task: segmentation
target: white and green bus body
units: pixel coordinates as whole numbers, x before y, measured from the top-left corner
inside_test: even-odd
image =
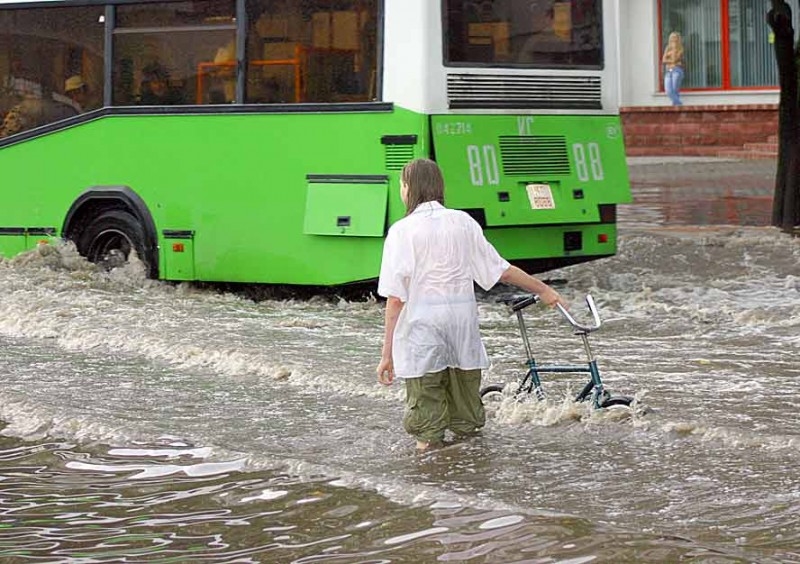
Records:
[[[374,12],[377,42],[374,70],[363,100],[346,99],[251,102],[247,100],[249,47],[242,37],[250,11],[245,0],[233,1],[236,19],[217,30],[233,36],[239,49],[235,99],[228,103],[205,103],[194,75],[183,84],[197,84],[192,103],[158,106],[136,104],[114,92],[121,74],[113,54],[118,42],[136,40],[135,31],[160,37],[151,27],[116,29],[120,9],[134,4],[36,2],[0,4],[0,40],[16,45],[48,34],[55,53],[70,40],[70,29],[57,29],[63,15],[51,19],[49,30],[34,30],[43,10],[96,9],[103,40],[94,66],[104,92],[95,109],[0,138],[0,253],[8,258],[54,237],[74,240],[80,252],[96,262],[135,249],[153,277],[169,280],[336,285],[374,279],[378,275],[384,237],[389,226],[406,213],[399,196],[399,174],[404,164],[417,156],[435,159],[444,170],[447,206],[471,213],[503,256],[533,272],[613,255],[617,246],[616,205],[631,201],[621,125],[615,102],[615,1],[579,2],[603,15],[599,63],[534,65],[515,63],[473,64],[449,61],[447,41],[450,3],[430,0],[349,0],[336,12],[363,12],[365,2]],[[467,49],[483,49],[488,35],[493,56],[507,57],[508,23],[468,24]],[[94,47],[83,45],[72,66],[84,69]],[[160,12],[149,7],[135,24],[152,20]],[[339,57],[343,49],[318,51]]]

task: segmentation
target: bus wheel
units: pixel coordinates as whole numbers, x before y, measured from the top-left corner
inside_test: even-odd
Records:
[[[117,209],[103,212],[96,217],[86,226],[77,242],[78,251],[91,262],[95,263],[108,270],[125,264],[128,260],[132,251],[135,251],[139,259],[146,263],[144,229],[134,216],[126,211]]]

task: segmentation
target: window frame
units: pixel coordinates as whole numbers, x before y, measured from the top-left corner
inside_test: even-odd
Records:
[[[718,0],[720,8],[720,51],[721,87],[692,87],[682,86],[681,90],[691,92],[742,92],[765,91],[780,91],[780,85],[734,86],[731,79],[732,73],[730,15],[730,0]],[[657,27],[656,31],[657,41],[656,61],[659,81],[658,91],[664,93],[664,71],[661,62],[662,50],[666,40],[663,29],[664,19],[664,0],[657,0]]]

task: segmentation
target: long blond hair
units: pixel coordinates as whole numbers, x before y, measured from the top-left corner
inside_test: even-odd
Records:
[[[682,61],[684,53],[684,48],[681,34],[675,30],[669,34],[667,46],[666,51],[668,52],[672,51],[673,59],[675,61]]]

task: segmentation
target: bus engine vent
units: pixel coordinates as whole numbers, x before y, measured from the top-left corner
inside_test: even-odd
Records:
[[[414,145],[385,145],[385,162],[386,170],[398,171],[403,169],[404,165],[414,158]]]
[[[602,109],[601,84],[601,77],[589,76],[537,76],[450,74],[447,78],[447,89],[449,109],[573,109],[596,110]]]
[[[504,173],[509,176],[568,176],[570,172],[570,164],[565,136],[500,136],[500,147]]]

